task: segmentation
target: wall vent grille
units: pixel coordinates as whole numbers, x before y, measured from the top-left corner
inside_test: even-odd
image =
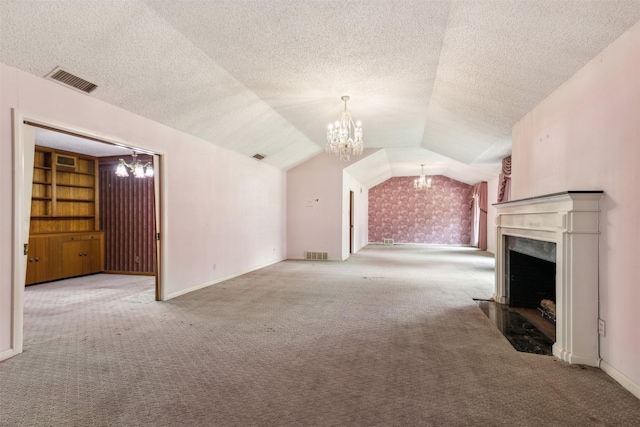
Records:
[[[326,252],[305,252],[305,259],[308,260],[328,260],[328,253]]]
[[[97,88],[97,85],[74,75],[58,67],[49,74],[46,78],[76,89],[85,93],[90,93]]]
[[[394,245],[394,239],[383,239],[383,244],[386,245]]]

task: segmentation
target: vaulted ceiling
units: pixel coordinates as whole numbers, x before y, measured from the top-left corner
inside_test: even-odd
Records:
[[[0,1],[0,61],[43,78],[58,66],[99,86],[89,95],[250,157],[258,152],[267,156],[263,161],[286,170],[321,152],[326,141],[326,124],[335,120],[343,107],[340,96],[350,95],[349,107],[355,119],[363,122],[365,147],[381,149],[350,170],[368,186],[392,176],[418,175],[422,162],[428,174],[442,174],[471,184],[497,175],[500,160],[511,152],[511,126],[631,26],[640,20],[640,0],[591,1],[587,0],[335,1],[282,0],[16,1]]]

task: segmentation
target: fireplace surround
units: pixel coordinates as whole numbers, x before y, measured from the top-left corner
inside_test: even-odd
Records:
[[[556,341],[553,346],[553,355],[569,363],[595,366],[599,366],[598,308],[599,202],[603,195],[603,191],[569,191],[549,195],[495,204],[497,237],[495,302],[509,305],[507,254],[509,250],[506,235],[544,242],[555,243],[556,251]]]

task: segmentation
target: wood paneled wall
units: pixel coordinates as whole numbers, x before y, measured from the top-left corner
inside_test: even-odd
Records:
[[[105,234],[105,270],[109,272],[122,272],[154,274],[156,270],[155,251],[154,179],[135,179],[132,174],[127,178],[118,177],[114,174],[118,163],[118,158],[108,157],[99,159],[100,223],[100,228]],[[143,163],[152,160],[151,156],[139,155],[138,159]],[[124,156],[125,161],[130,162],[132,156]]]

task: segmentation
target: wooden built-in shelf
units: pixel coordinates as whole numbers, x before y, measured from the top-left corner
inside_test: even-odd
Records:
[[[31,218],[34,219],[64,219],[83,218],[81,219],[90,218],[95,218],[95,215],[32,215]]]
[[[63,198],[59,197],[55,200],[59,201],[76,202],[95,203],[95,201],[93,200],[84,199],[70,198]]]
[[[72,153],[45,147],[35,146],[30,228],[29,259],[27,270],[27,284],[37,283],[85,274],[103,271],[103,234],[99,231],[98,202],[98,158],[77,153]],[[59,159],[72,159],[71,163],[63,163]]]
[[[66,184],[56,183],[57,186],[60,187],[82,188],[85,188],[94,189],[94,187],[93,185],[89,185],[71,184]]]

